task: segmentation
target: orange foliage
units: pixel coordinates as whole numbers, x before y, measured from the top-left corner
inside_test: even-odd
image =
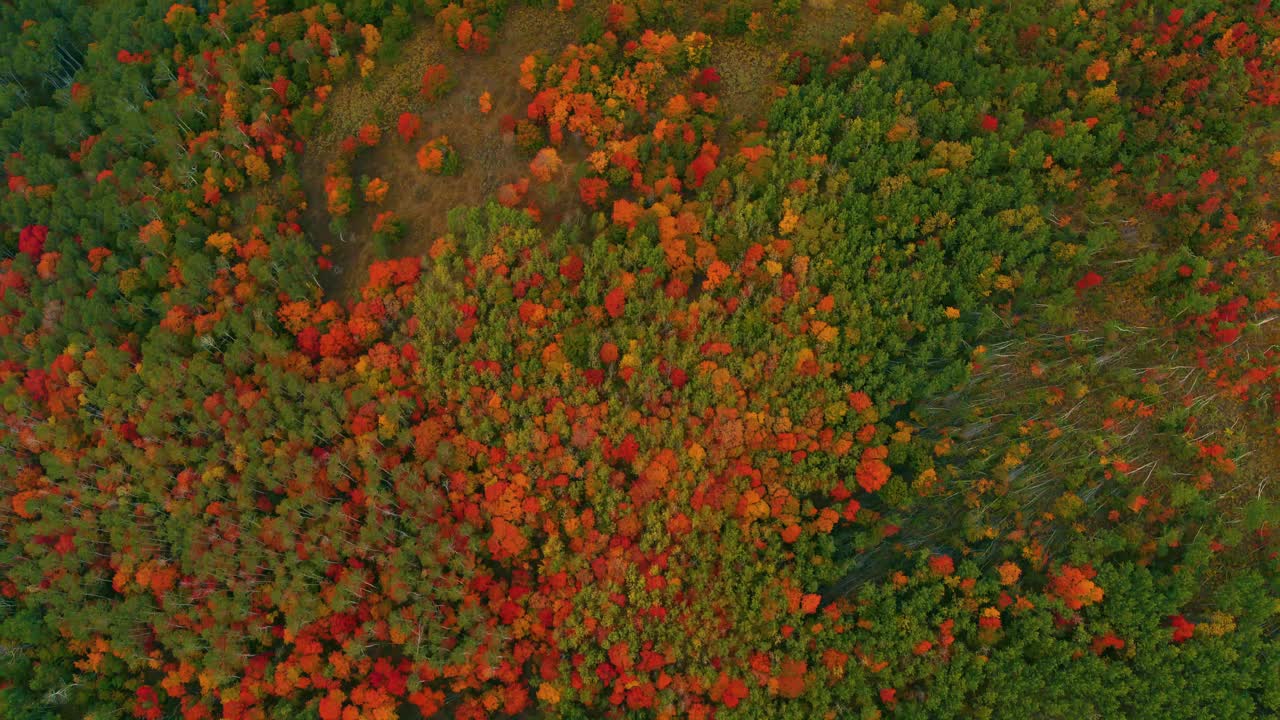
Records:
[[[1110,70],[1109,63],[1104,59],[1098,59],[1091,63],[1088,67],[1085,74],[1087,79],[1093,82],[1100,82],[1105,81],[1109,74]]]
[[[778,694],[782,697],[792,699],[800,697],[804,692],[806,687],[807,663],[801,660],[793,660],[787,659],[780,663],[780,672],[776,678]]]
[[[369,181],[365,188],[364,197],[367,202],[373,204],[381,204],[384,200],[389,190],[389,184],[380,178],[374,178]]]
[[[360,143],[368,147],[372,147],[377,145],[381,138],[381,130],[376,124],[368,123],[361,126],[358,131],[357,136]]]
[[[500,560],[516,556],[522,552],[528,542],[514,525],[502,517],[496,517],[492,519],[493,531],[487,543],[489,552],[495,559]]]
[[[1103,589],[1091,581],[1097,573],[1089,564],[1078,567],[1064,564],[1056,574],[1051,575],[1049,592],[1062,599],[1068,608],[1076,610],[1102,601],[1104,593]]]
[[[554,148],[544,147],[537,154],[529,166],[530,173],[537,179],[543,182],[550,182],[555,175],[559,172],[563,164],[558,154]]]
[[[867,492],[874,492],[879,490],[891,476],[891,469],[882,461],[888,456],[888,449],[883,446],[864,449],[860,462],[856,470],[856,479],[859,485]]]
[[[630,228],[634,227],[643,210],[640,206],[630,201],[623,199],[619,199],[614,202],[612,216],[614,224]]]

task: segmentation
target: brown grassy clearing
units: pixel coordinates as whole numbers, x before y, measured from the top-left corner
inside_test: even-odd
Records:
[[[524,175],[529,161],[500,130],[500,119],[508,114],[522,117],[528,94],[518,86],[519,66],[524,57],[536,51],[557,49],[572,41],[576,33],[571,18],[550,8],[513,8],[485,55],[466,54],[445,46],[439,31],[433,26],[424,27],[405,43],[401,60],[390,67],[376,68],[372,85],[352,81],[334,90],[327,113],[329,128],[313,142],[301,168],[308,202],[304,225],[317,245],[331,244],[334,269],[323,277],[327,293],[346,294],[358,286],[373,256],[368,234],[375,211],[358,202],[350,218],[350,231],[340,238],[330,231],[323,190],[326,165],[341,139],[354,133],[363,124],[376,119],[384,131],[380,145],[361,154],[353,164],[352,177],[380,177],[392,186],[380,210],[393,210],[407,229],[404,237],[392,251],[396,255],[423,252],[433,239],[447,231],[446,214],[455,207],[481,203],[501,185]],[[461,172],[454,176],[429,176],[417,168],[415,154],[424,139],[445,135],[463,162]],[[447,65],[455,85],[443,98],[432,101],[420,96],[418,90],[424,69],[437,62]],[[407,110],[425,119],[418,139],[407,144],[395,133],[396,118]],[[479,97],[488,91],[494,108],[487,114],[480,113]]]

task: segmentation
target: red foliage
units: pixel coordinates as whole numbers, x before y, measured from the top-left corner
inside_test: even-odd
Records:
[[[318,713],[321,720],[340,720],[342,713],[343,701],[345,698],[345,694],[338,690],[332,689],[325,697],[320,700],[318,707]]]
[[[424,73],[421,80],[420,93],[423,97],[430,98],[435,98],[443,91],[449,78],[448,69],[442,64],[435,64],[428,67]]]
[[[1090,565],[1074,566],[1063,564],[1057,573],[1050,575],[1050,593],[1062,599],[1069,609],[1078,610],[1086,606],[1102,601],[1104,593],[1103,589],[1091,581],[1097,573]]]
[[[140,64],[150,62],[150,52],[135,53],[121,48],[117,53],[116,57],[117,61],[123,64]]]
[[[716,169],[717,165],[716,161],[720,151],[716,145],[709,142],[703,144],[700,154],[689,164],[689,172],[693,188],[701,187],[707,175]]]
[[[606,364],[612,364],[617,361],[619,354],[619,350],[616,344],[611,342],[607,342],[602,345],[599,355],[601,361]]]
[[[605,297],[604,306],[610,317],[615,318],[621,317],[625,309],[626,297],[627,292],[625,287],[619,286],[610,291]]]
[[[412,285],[417,281],[421,268],[421,262],[416,256],[375,262],[370,265],[369,272],[369,280],[366,288],[374,290],[381,290],[394,285]]]
[[[848,400],[850,405],[853,410],[860,413],[872,407],[872,403],[871,399],[867,393],[860,391],[849,393]]]
[[[290,79],[282,76],[278,76],[271,82],[271,89],[277,96],[281,102],[285,102],[287,98],[287,93],[291,85]]]
[[[1169,618],[1170,625],[1174,628],[1171,638],[1171,642],[1176,643],[1182,643],[1194,636],[1195,624],[1188,621],[1181,615],[1176,615]]]
[[[1077,295],[1081,295],[1090,289],[1100,284],[1103,280],[1102,276],[1093,271],[1088,271],[1075,285]]]
[[[735,678],[729,678],[723,671],[711,689],[711,696],[713,700],[718,700],[730,709],[735,708],[749,695],[749,689],[741,679]]]
[[[493,526],[493,532],[489,539],[487,545],[490,553],[497,561],[519,555],[526,546],[528,542],[514,525],[502,517],[495,517],[492,522]]]
[[[876,492],[885,484],[891,475],[891,468],[882,461],[888,456],[888,449],[883,446],[864,449],[855,474],[858,484],[867,492]]]
[[[572,255],[563,259],[559,265],[559,271],[560,275],[571,282],[575,283],[579,281],[583,278],[584,264],[583,260],[576,255]]]
[[[39,259],[42,254],[48,236],[49,228],[43,225],[31,225],[23,228],[19,234],[19,251],[31,257],[33,261]]]
[[[496,194],[496,198],[499,203],[506,207],[515,207],[524,201],[525,197],[528,192],[530,184],[529,178],[525,177],[514,183],[506,183],[500,186]]]
[[[92,247],[88,252],[88,265],[95,273],[102,269],[102,261],[111,257],[111,251],[105,247]]]
[[[1108,633],[1101,636],[1095,637],[1091,644],[1091,649],[1095,655],[1102,655],[1109,647],[1118,650],[1125,648],[1125,642],[1113,633]]]
[[[631,228],[635,227],[637,221],[643,210],[640,206],[630,201],[623,199],[619,199],[614,202],[612,216],[614,224]]]
[[[694,86],[703,89],[707,89],[721,82],[721,77],[715,67],[707,67],[698,72],[693,82]]]
[[[953,559],[947,555],[935,555],[930,557],[928,562],[931,570],[936,574],[944,577],[953,575],[955,568]]]
[[[579,195],[582,202],[595,209],[602,200],[606,198],[608,191],[609,185],[607,181],[601,178],[586,177],[579,180]]]
[[[372,147],[377,145],[381,138],[381,130],[376,124],[370,123],[366,123],[360,127],[357,134],[357,138],[360,143],[368,147]]]
[[[418,115],[408,112],[404,112],[399,116],[397,124],[397,131],[401,138],[406,142],[411,142],[419,132],[422,124],[422,120]]]
[[[474,34],[473,24],[468,20],[464,19],[458,26],[455,36],[457,44],[460,49],[467,50],[471,48]]]
[[[158,696],[154,689],[148,685],[141,685],[135,693],[135,700],[133,710],[134,715],[145,720],[158,720],[163,714],[163,709]]]
[[[800,697],[804,692],[806,686],[807,664],[804,660],[782,660],[780,666],[781,670],[777,678],[778,696],[792,699]]]

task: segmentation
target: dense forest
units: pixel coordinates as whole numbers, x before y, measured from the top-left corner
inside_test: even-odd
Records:
[[[1280,8],[1267,0],[8,0],[0,5],[0,469],[0,719],[784,718],[1255,718],[1280,716],[1280,326]]]

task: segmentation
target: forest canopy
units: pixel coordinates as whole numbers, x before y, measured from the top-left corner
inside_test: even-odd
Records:
[[[18,0],[0,5],[0,144],[0,718],[387,720],[421,718],[1250,718],[1280,716],[1280,276],[1280,14],[1269,0],[1194,1],[814,0]]]

